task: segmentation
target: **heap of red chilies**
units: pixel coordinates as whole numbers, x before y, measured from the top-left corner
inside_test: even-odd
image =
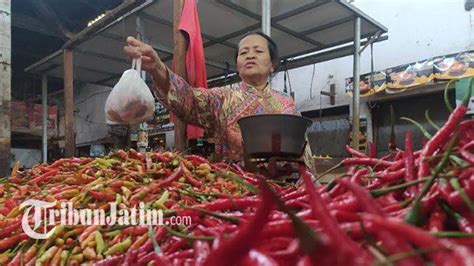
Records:
[[[467,108],[461,104],[452,113],[442,128],[430,138],[421,150],[414,152],[410,132],[406,134],[404,150],[399,149],[377,160],[373,146],[367,155],[347,148],[353,157],[342,160],[342,164],[350,168],[347,172],[327,184],[317,183],[302,165],[299,170],[303,183],[302,187],[266,180],[261,176],[243,171],[239,166],[220,163],[212,164],[197,156],[181,156],[171,153],[143,153],[119,151],[104,158],[92,159],[88,158],[62,159],[50,165],[41,165],[21,173],[16,171],[0,187],[0,253],[0,263],[10,265],[201,265],[422,265],[430,263],[437,265],[474,265],[474,120],[463,120]],[[22,211],[17,207],[21,201],[30,198],[73,202],[77,207],[100,208],[107,210],[108,203],[117,202],[125,208],[144,202],[151,208],[164,209],[167,219],[174,216],[192,216],[192,224],[185,226],[168,226],[112,228],[93,226],[60,227],[52,238],[38,242],[30,239],[23,233],[19,223]],[[253,188],[260,191],[256,197]]]

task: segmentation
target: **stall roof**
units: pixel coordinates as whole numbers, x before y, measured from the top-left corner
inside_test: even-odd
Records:
[[[361,17],[361,39],[377,36],[379,41],[387,38],[382,35],[388,31],[385,27],[344,0],[273,0],[271,8],[272,22],[271,36],[279,46],[280,57],[288,69],[348,55],[353,53],[352,42],[354,38],[353,31],[353,21],[355,17]],[[62,47],[74,50],[74,79],[83,82],[113,86],[124,71],[131,66],[122,51],[127,36],[137,34],[137,17],[140,17],[142,28],[146,37],[166,63],[170,64],[173,48],[173,0],[152,1],[148,0],[137,4],[134,9],[108,23],[101,27],[93,26],[87,28],[75,36]],[[240,38],[244,33],[261,30],[261,1],[217,0],[199,0],[198,9],[205,52],[208,78],[217,81],[235,70],[234,54]],[[59,78],[63,78],[63,64],[62,49],[25,68],[25,71]]]

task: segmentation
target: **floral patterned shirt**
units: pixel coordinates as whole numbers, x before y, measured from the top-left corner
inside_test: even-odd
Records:
[[[242,138],[239,126],[237,122],[240,118],[257,114],[271,114],[275,113],[292,114],[296,114],[295,104],[291,97],[281,92],[271,89],[270,85],[266,86],[263,91],[258,91],[253,87],[242,82],[238,88],[229,88],[219,87],[208,89],[191,87],[183,78],[169,70],[169,89],[167,94],[154,85],[154,92],[159,101],[169,110],[183,121],[203,128],[213,135],[216,141],[215,146],[218,159],[228,160],[242,160]]]

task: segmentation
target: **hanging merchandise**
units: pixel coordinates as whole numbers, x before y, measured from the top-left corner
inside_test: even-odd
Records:
[[[435,59],[434,66],[434,75],[436,79],[446,80],[474,76],[474,51],[465,52],[451,55],[450,55]]]
[[[428,60],[417,62],[413,64],[408,64],[393,68],[387,70],[387,79],[388,77],[387,85],[388,89],[387,93],[393,93],[398,91],[396,90],[401,90],[423,84],[426,84],[434,80],[433,67],[433,60],[429,59]]]
[[[154,98],[147,85],[141,77],[141,59],[133,59],[132,64],[132,69],[126,70],[121,77],[118,83],[114,87],[112,91],[109,95],[106,101],[105,106],[106,119],[108,124],[137,124],[152,119],[155,111],[155,103]]]
[[[368,73],[360,76],[360,97],[366,97],[384,91],[387,87],[386,79],[386,75],[385,71],[378,71],[373,74],[373,82],[370,81],[371,77],[371,73]],[[353,77],[350,78],[346,78],[345,81],[346,93],[352,98],[353,84]]]

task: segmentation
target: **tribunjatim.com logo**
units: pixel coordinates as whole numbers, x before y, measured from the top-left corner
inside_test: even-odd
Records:
[[[49,239],[54,233],[56,226],[61,225],[69,226],[80,225],[91,226],[89,225],[106,226],[112,226],[116,225],[125,226],[173,225],[177,224],[190,225],[192,221],[191,216],[178,216],[172,217],[163,224],[163,211],[160,209],[146,209],[143,202],[138,203],[138,208],[134,207],[127,209],[117,209],[117,204],[113,202],[110,203],[110,208],[108,213],[103,209],[75,209],[72,203],[60,202],[60,208],[54,208],[58,202],[49,202],[31,199],[25,201],[20,205],[20,209],[25,209],[22,218],[22,229],[28,236],[34,239]],[[43,226],[42,232],[36,232],[41,225]]]

